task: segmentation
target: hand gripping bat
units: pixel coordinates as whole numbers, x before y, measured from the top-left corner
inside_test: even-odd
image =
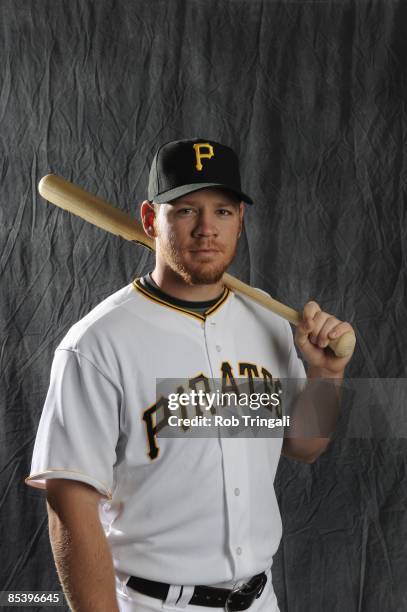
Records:
[[[56,205],[109,232],[122,237],[127,240],[139,243],[154,251],[155,245],[154,241],[145,234],[141,224],[128,214],[116,208],[108,202],[53,174],[49,174],[43,177],[39,183],[39,192],[43,198]],[[240,292],[259,304],[297,326],[302,320],[302,314],[246,284],[225,272],[222,279],[225,286],[234,291]],[[353,351],[357,339],[352,331],[345,333],[337,339],[330,341],[328,347],[339,357],[345,357]]]

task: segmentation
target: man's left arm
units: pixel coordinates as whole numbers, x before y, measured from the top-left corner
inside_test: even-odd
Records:
[[[307,378],[311,381],[312,379],[327,380],[331,381],[330,390],[321,395],[329,405],[316,407],[317,412],[326,411],[327,416],[337,415],[339,408],[341,385],[344,375],[344,371],[352,356],[352,353],[346,357],[337,357],[328,347],[329,341],[338,338],[348,331],[354,331],[350,323],[341,321],[334,316],[321,310],[320,306],[315,301],[309,301],[303,309],[303,321],[296,327],[295,342],[307,364]],[[287,457],[309,463],[315,461],[326,449],[330,441],[330,437],[284,437],[282,452]],[[300,395],[296,404],[301,406],[303,423],[307,421],[307,410],[311,411],[313,402],[315,402],[315,389],[310,383]]]

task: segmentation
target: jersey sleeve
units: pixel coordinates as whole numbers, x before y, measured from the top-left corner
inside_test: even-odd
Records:
[[[104,496],[111,499],[114,476],[113,470],[116,459],[116,447],[119,435],[121,392],[90,360],[75,350],[57,349],[51,369],[50,384],[37,432],[33,454],[30,474],[25,480],[27,485],[45,489],[47,479],[63,478],[80,481],[92,486]]]

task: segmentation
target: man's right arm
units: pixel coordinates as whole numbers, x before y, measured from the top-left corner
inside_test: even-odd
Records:
[[[114,572],[111,552],[99,517],[98,506],[101,495],[93,487],[78,481],[63,479],[47,479],[47,504],[50,540],[57,570],[64,592],[71,609],[75,612],[119,612],[116,596]]]

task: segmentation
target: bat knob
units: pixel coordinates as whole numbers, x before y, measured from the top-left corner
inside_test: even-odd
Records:
[[[337,357],[346,357],[353,353],[356,343],[356,336],[352,331],[348,331],[338,338],[329,342],[329,348],[334,352]]]

